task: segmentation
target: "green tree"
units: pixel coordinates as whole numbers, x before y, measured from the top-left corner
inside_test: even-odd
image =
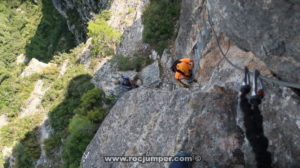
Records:
[[[164,49],[169,45],[171,41],[175,36],[175,26],[180,14],[180,8],[181,0],[150,0],[150,4],[149,5],[146,9],[143,14],[142,19],[144,25],[143,36],[143,41],[150,44],[159,54],[162,54]]]
[[[92,38],[92,40],[93,46],[92,51],[94,55],[98,55],[105,56],[112,55],[114,51],[114,49],[117,43],[118,43],[121,36],[121,33],[115,30],[106,22],[110,16],[110,13],[107,11],[103,11],[96,19],[89,22],[88,23],[88,36]]]
[[[79,116],[77,116],[72,118],[68,127],[70,134],[66,140],[64,144],[63,158],[64,160],[64,167],[69,168],[78,168],[80,165],[80,161],[84,151],[91,140],[93,136],[94,132],[93,133],[94,128],[92,122],[87,119],[87,118]]]
[[[120,55],[115,55],[111,61],[112,63],[116,64],[119,70],[122,71],[134,70],[139,71],[144,67],[152,63],[153,61],[152,59],[147,56],[148,57],[141,56],[143,55],[135,54],[127,56],[122,55],[118,54]]]
[[[78,108],[74,110],[74,113],[81,115],[81,116],[85,116],[91,121],[98,123],[104,119],[106,112],[106,110],[102,107],[106,104],[107,100],[106,96],[105,96],[104,92],[97,88],[93,88],[95,89],[90,90],[81,97],[81,103]]]
[[[40,145],[38,142],[38,128],[35,128],[35,129],[27,134],[26,135],[24,139],[20,142],[14,150],[14,155],[16,158],[16,163],[15,167],[30,168],[34,167],[34,165],[35,161],[39,158],[41,154],[41,150]]]

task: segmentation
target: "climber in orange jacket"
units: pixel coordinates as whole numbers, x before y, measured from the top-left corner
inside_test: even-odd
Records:
[[[192,72],[194,65],[194,61],[192,59],[188,58],[181,58],[183,59],[176,60],[173,64],[171,68],[172,71],[175,72],[175,78],[179,83],[180,85],[185,87],[189,87],[189,85],[183,82],[182,83],[182,79],[187,79],[193,81],[197,81],[192,78]]]

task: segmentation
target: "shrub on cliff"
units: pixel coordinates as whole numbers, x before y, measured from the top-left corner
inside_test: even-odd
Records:
[[[143,55],[138,54],[134,54],[131,56],[132,55],[127,56],[121,55],[115,55],[111,61],[112,61],[112,63],[116,64],[119,70],[122,71],[134,70],[139,71],[144,67],[152,63],[153,61],[151,58],[142,56]]]
[[[78,108],[74,110],[74,113],[78,114],[82,116],[86,116],[89,120],[96,123],[101,121],[104,119],[106,112],[105,108],[103,107],[106,101],[106,98],[104,92],[99,89],[95,88],[96,89],[93,89],[84,94],[81,98],[81,103]]]
[[[107,11],[103,11],[102,13],[97,16],[95,20],[88,22],[88,36],[92,38],[92,51],[94,55],[106,56],[111,55],[113,54],[115,46],[119,41],[121,37],[121,33],[115,30],[110,26],[108,24],[106,21],[110,18],[110,13]]]
[[[64,167],[69,168],[77,168],[79,167],[82,154],[89,143],[93,136],[93,125],[91,121],[84,117],[77,116],[73,118],[72,119],[68,127],[70,134],[66,140],[64,144],[63,159],[64,157]]]
[[[159,54],[162,54],[164,49],[169,45],[172,39],[176,35],[175,30],[175,26],[180,14],[180,8],[181,0],[150,0],[150,4],[149,5],[146,9],[143,14],[142,20],[144,25],[143,36],[143,41],[150,44]]]
[[[72,118],[68,126],[68,136],[64,144],[63,143],[64,148],[63,153],[64,167],[73,168],[77,168],[80,164],[80,160],[82,156],[84,151],[91,140],[96,130],[101,122],[104,118],[108,109],[105,107],[110,107],[106,105],[107,99],[105,96],[104,92],[96,88],[95,89],[90,90],[81,96],[80,102],[81,102],[77,109],[73,111],[77,115]]]
[[[16,157],[15,166],[16,167],[29,168],[34,167],[34,164],[36,160],[40,157],[41,151],[40,145],[38,142],[38,128],[35,128],[35,129],[27,134],[26,135],[24,139],[16,146],[13,152],[15,157]]]

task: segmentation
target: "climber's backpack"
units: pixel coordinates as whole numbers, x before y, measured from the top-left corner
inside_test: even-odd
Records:
[[[176,69],[177,64],[181,63],[181,62],[178,58],[172,65],[170,69],[174,72],[177,72],[177,67]]]
[[[170,69],[174,72],[178,72],[184,76],[189,77],[187,76],[181,71],[177,69],[177,64],[181,63],[181,62],[178,58],[172,65]]]
[[[131,87],[132,85],[130,81],[129,77],[125,76],[122,76],[122,80],[121,85],[124,86]]]

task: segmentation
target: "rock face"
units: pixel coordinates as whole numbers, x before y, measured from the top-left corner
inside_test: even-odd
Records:
[[[20,116],[19,117],[23,118],[27,116],[28,116],[41,112],[41,108],[39,106],[46,91],[45,88],[43,88],[44,83],[43,80],[38,80],[35,85],[35,87],[31,94],[31,96],[27,99],[25,103],[26,105],[25,107],[21,108]]]
[[[202,157],[203,161],[195,163],[192,167],[197,168],[205,166],[234,167],[256,167],[252,149],[244,135],[244,128],[243,115],[238,106],[238,92],[242,81],[243,73],[235,69],[222,57],[208,22],[207,6],[215,28],[221,47],[228,57],[233,63],[241,67],[248,66],[251,71],[258,69],[263,75],[275,78],[274,73],[279,77],[285,80],[299,83],[299,40],[299,13],[299,2],[278,0],[253,2],[240,0],[231,1],[227,0],[213,0],[205,2],[201,0],[182,1],[179,33],[175,42],[174,51],[165,51],[162,57],[157,59],[159,70],[160,78],[164,86],[168,82],[174,83],[173,76],[169,69],[171,61],[183,57],[189,57],[195,60],[195,77],[199,83],[193,85],[192,89],[174,89],[142,87],[124,94],[110,112],[85,152],[82,162],[84,168],[109,167],[168,167],[168,163],[153,163],[143,164],[135,162],[126,163],[112,162],[104,162],[103,156],[172,156],[182,149]],[[274,167],[285,167],[289,168],[300,167],[300,112],[300,98],[291,89],[282,87],[271,83],[266,83],[266,95],[260,107],[262,112],[264,132],[269,141],[269,149],[271,153]],[[150,66],[156,67],[156,62],[141,71],[147,76]],[[149,78],[145,77],[144,82]]]
[[[264,120],[264,128],[266,137],[269,139],[269,150],[272,154],[273,160],[273,164],[278,167],[298,167],[300,164],[299,156],[300,146],[298,142],[300,141],[299,136],[300,130],[297,124],[300,116],[297,112],[300,106],[300,98],[288,88],[284,88],[270,83],[266,83],[267,93],[262,105],[261,109]],[[205,39],[205,30],[207,27],[209,36],[205,48],[202,52],[197,73],[196,74],[198,81],[202,86],[201,90],[204,92],[212,92],[216,90],[216,86],[221,86],[224,88],[229,88],[238,92],[243,74],[227,63],[222,57],[219,49],[208,25],[207,15],[206,11],[198,15],[199,19],[207,18],[201,23],[193,22],[192,27],[199,25],[199,34],[194,33],[193,37],[186,40],[186,44],[193,44],[195,37],[198,41]],[[272,64],[273,58],[277,59],[275,55],[264,58],[257,54],[255,49],[249,48],[254,53],[242,51],[238,46],[244,45],[238,40],[235,44],[227,42],[230,40],[234,41],[230,34],[226,37],[221,34],[218,37],[224,52],[229,49],[227,56],[233,63],[241,67],[248,66],[251,70],[255,69],[259,69],[263,75],[275,77],[271,75],[273,70],[269,69]],[[223,6],[215,6],[215,3],[209,1],[208,7],[211,8],[210,12],[213,19],[214,23],[221,23],[215,25],[215,29],[221,31],[226,28],[222,26],[221,21],[217,21],[228,17],[228,15],[237,13],[238,10],[234,12],[230,12],[226,15],[214,15],[214,13],[221,12],[228,8],[225,4],[229,6],[233,4],[223,2]],[[244,154],[245,164],[255,168],[255,162],[251,147],[245,138],[242,150]],[[179,45],[178,51],[185,51],[193,58],[197,60],[195,49],[198,44],[193,48],[188,46],[181,49]],[[236,33],[241,36],[245,36],[248,32],[241,32],[243,29],[237,26],[246,26],[237,23],[236,27],[227,28],[229,30]],[[237,121],[239,126],[244,130],[241,110],[237,109]],[[249,31],[262,31],[263,29],[255,27],[257,23],[247,21],[248,26],[252,25],[251,29],[256,29]],[[233,18],[229,22],[242,17],[247,20],[252,17],[256,17],[255,14],[245,16],[242,14]],[[243,40],[245,41],[260,37],[248,34]],[[285,71],[284,75],[293,75],[294,71]],[[290,81],[298,80],[292,76]],[[288,60],[288,57],[283,55],[282,58]],[[277,64],[282,63],[282,60],[277,60]],[[287,39],[288,42],[294,38]],[[244,5],[244,7],[249,7],[249,5]],[[274,29],[270,28],[271,33]],[[202,38],[198,38],[200,34]],[[187,20],[184,22],[191,22]],[[213,11],[218,8],[219,10]],[[226,30],[223,31],[227,34]],[[281,13],[275,13],[279,15]]]
[[[181,14],[179,19],[180,25],[179,31],[175,43],[175,57],[177,58],[190,57],[191,55],[191,51],[196,43],[197,42],[197,38],[195,38],[195,34],[196,36],[200,31],[199,27],[201,23],[201,13],[203,6],[204,1],[202,0],[192,0],[187,2],[183,1],[182,0],[181,8],[185,10],[181,10]]]
[[[53,3],[55,7],[64,18],[66,18],[69,29],[75,36],[76,39],[78,43],[84,41],[86,38],[86,24],[92,17],[94,13],[97,13],[102,9],[106,8],[109,4],[109,0],[52,0]]]
[[[145,86],[151,86],[155,87],[161,80],[160,75],[160,70],[158,61],[155,61],[155,62],[150,65],[149,65],[142,70],[140,74],[140,78]]]
[[[173,92],[168,92],[161,90],[157,90],[141,88],[125,94],[117,103],[108,115],[92,141],[85,152],[85,156],[82,161],[84,168],[96,168],[101,167],[105,168],[112,167],[118,168],[149,167],[165,167],[166,163],[149,163],[145,164],[139,163],[132,163],[104,162],[103,156],[173,156],[179,149],[190,151],[194,154],[202,157],[204,161],[197,164],[204,164],[215,165],[218,161],[222,167],[232,167],[243,162],[240,148],[241,146],[242,135],[235,121],[236,113],[234,110],[236,103],[233,98],[234,94],[229,95],[225,95],[214,93],[203,93],[196,91],[191,91],[184,89],[180,89]]]
[[[126,76],[130,78],[130,79],[134,79],[137,75],[137,72],[133,71],[129,71],[121,72],[117,71],[116,67],[112,64],[109,62],[107,62],[102,65],[102,66],[96,73],[92,80],[92,81],[97,87],[102,89],[105,93],[107,95],[113,95],[118,96],[122,94],[123,92],[121,88],[120,88],[118,84],[114,84],[115,82],[121,79],[121,76]]]
[[[49,63],[48,64],[41,62],[34,58],[29,62],[29,64],[28,65],[21,74],[20,77],[22,78],[30,76],[35,73],[42,73],[46,68],[51,66],[55,66],[55,64]]]
[[[292,168],[295,167],[299,167],[300,163],[300,129],[297,125],[297,121],[298,123],[300,118],[299,112],[300,102],[300,98],[296,95],[289,89],[285,88],[273,87],[270,85],[268,85],[268,94],[265,98],[263,103],[261,107],[262,114],[264,118],[264,129],[266,137],[269,139],[269,151],[271,152],[274,165],[278,167],[288,167]],[[250,162],[247,157],[248,163],[252,163]]]
[[[145,8],[149,2],[149,0],[114,0],[111,5],[110,10],[112,14],[112,16],[110,20],[109,19],[109,24],[114,28],[118,30],[123,33],[123,35],[119,46],[117,49],[117,54],[121,54],[126,56],[132,54],[136,53],[140,50],[143,50],[148,46],[143,43],[142,36],[143,28],[142,21],[141,16],[142,18],[142,13]]]
[[[144,50],[147,49],[147,45],[144,44],[142,40],[142,33],[143,27],[141,19],[142,12],[146,6],[150,2],[147,0],[114,0],[111,5],[109,10],[111,11],[112,16],[108,23],[115,29],[123,33],[121,41],[117,49],[116,54],[120,54],[125,56],[129,56]],[[122,92],[118,86],[119,85],[112,84],[122,76],[127,76],[133,79],[137,76],[137,72],[132,71],[122,72],[118,71],[115,65],[109,62],[103,64],[95,74],[93,79],[93,83],[98,87],[104,90],[106,94],[119,96]],[[147,79],[146,83],[151,81],[149,77],[148,71],[140,75],[146,80]],[[153,67],[155,71],[155,75],[159,74],[159,66],[157,62]]]
[[[300,39],[300,29],[299,31],[300,23],[300,1],[294,0],[289,1],[281,0],[274,0],[270,1],[262,0],[255,1],[239,0],[232,1],[230,0],[211,0],[206,2],[208,2],[208,6],[214,23],[219,27],[222,32],[225,32],[228,37],[243,49],[252,51],[257,56],[264,61],[273,72],[281,78],[287,81],[300,83]]]
[[[49,138],[49,136],[52,131],[52,129],[46,117],[42,125],[40,126],[39,131],[40,136],[39,141],[41,149],[41,153],[40,157],[37,161],[35,167],[51,167],[56,164],[51,163],[52,161],[48,158],[46,153],[44,141],[48,138]]]
[[[300,105],[300,98],[288,88],[283,88],[269,83],[265,83],[267,89],[266,91],[266,95],[261,106],[261,110],[264,121],[264,125],[263,125],[265,134],[269,141],[269,150],[272,155],[274,165],[278,167],[297,167],[300,163],[299,157],[300,146],[298,142],[300,141],[300,135],[299,137],[300,130],[297,124],[300,116],[298,112]],[[198,80],[202,86],[201,91],[212,92],[216,91],[216,86],[222,86],[226,91],[228,87],[233,90],[238,91],[240,87],[243,74],[232,67],[225,61],[222,58],[219,54],[218,49],[214,47],[213,40],[208,45],[206,52],[209,50],[209,52],[201,58],[198,75]],[[266,65],[249,52],[245,52],[239,49],[237,46],[231,45],[228,54],[230,60],[241,66],[247,66],[252,69],[259,67],[262,73],[265,75],[269,74]],[[252,150],[245,138],[243,145],[242,151],[245,157],[245,164],[252,168],[256,167]],[[237,115],[236,120],[239,126],[244,130],[242,113],[237,107]],[[224,42],[222,48],[228,47]]]
[[[23,64],[27,62],[27,59],[25,55],[23,54],[21,54],[17,57],[16,62],[18,64]]]
[[[104,9],[108,9],[108,6],[112,14],[112,17],[109,22],[112,27],[124,33],[123,39],[127,41],[121,44],[118,50],[118,53],[126,55],[130,54],[140,48],[144,48],[144,44],[142,42],[142,34],[143,28],[141,18],[142,12],[145,7],[148,4],[149,0],[92,0],[52,0],[55,7],[64,18],[66,18],[69,29],[75,36],[78,43],[86,40],[86,32],[87,34],[86,24],[94,15],[98,13]]]

